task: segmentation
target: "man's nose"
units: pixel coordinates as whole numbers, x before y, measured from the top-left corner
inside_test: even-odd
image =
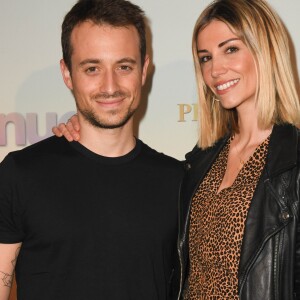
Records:
[[[103,93],[112,94],[118,90],[118,77],[116,73],[112,70],[106,70],[102,77],[101,78],[101,92]]]

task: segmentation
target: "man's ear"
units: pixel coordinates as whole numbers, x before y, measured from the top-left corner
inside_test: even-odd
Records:
[[[145,57],[142,73],[142,84],[143,86],[145,82],[147,77],[147,72],[150,60],[149,55],[146,55]]]
[[[71,74],[68,68],[63,59],[61,59],[60,62],[60,67],[63,79],[65,84],[71,91],[73,90],[73,86],[72,81]]]

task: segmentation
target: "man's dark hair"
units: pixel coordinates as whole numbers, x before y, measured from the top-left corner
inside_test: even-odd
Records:
[[[132,25],[137,29],[139,35],[140,45],[140,49],[142,64],[143,65],[146,53],[146,44],[144,12],[140,7],[125,0],[79,0],[66,15],[63,22],[62,26],[61,45],[62,43],[63,58],[69,70],[71,71],[71,58],[73,50],[71,43],[71,33],[76,26],[86,21],[90,21],[98,25],[105,24],[117,27],[120,27]]]

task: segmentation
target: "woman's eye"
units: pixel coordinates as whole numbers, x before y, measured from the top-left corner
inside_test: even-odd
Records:
[[[234,53],[238,51],[239,49],[236,47],[232,47],[234,46],[230,47],[226,49],[226,53]]]
[[[202,56],[204,57],[200,57],[199,60],[200,64],[204,63],[210,60],[212,58],[209,56]]]

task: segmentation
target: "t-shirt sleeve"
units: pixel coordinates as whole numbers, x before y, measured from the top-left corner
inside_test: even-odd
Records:
[[[0,164],[0,243],[4,243],[6,244],[22,242],[24,235],[21,228],[21,208],[19,205],[19,197],[20,191],[18,190],[16,166],[12,157],[9,154]]]

